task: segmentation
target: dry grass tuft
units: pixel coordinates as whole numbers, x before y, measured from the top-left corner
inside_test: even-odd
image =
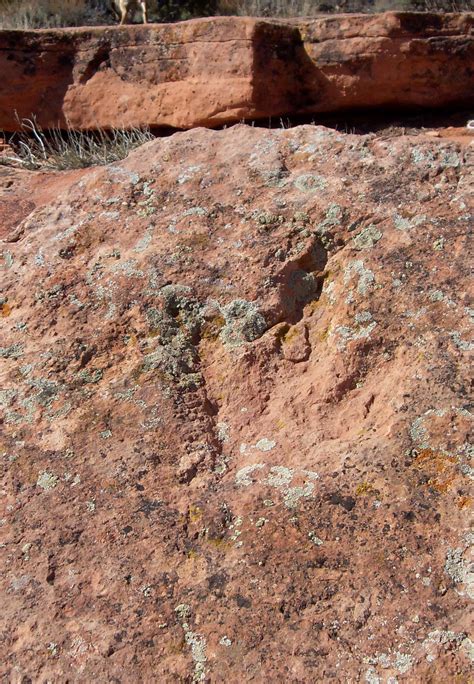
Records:
[[[10,151],[0,153],[0,164],[20,167],[32,170],[63,170],[83,168],[98,165],[104,165],[124,159],[134,149],[155,138],[147,128],[117,129],[109,131],[99,129],[92,132],[74,130],[70,128],[65,130],[55,129],[44,132],[32,119],[24,119],[22,123],[22,130],[12,136],[9,142]]]
[[[71,26],[79,26],[92,23],[101,23],[106,15],[106,5],[105,0],[0,0],[0,29],[8,30],[15,29],[26,30],[44,28],[55,28]]]

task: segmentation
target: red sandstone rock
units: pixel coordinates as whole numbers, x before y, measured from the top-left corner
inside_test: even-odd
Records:
[[[2,379],[4,481],[1,674],[6,681],[36,681],[383,682],[468,681],[474,655],[468,608],[474,590],[469,566],[472,469],[469,464],[469,331],[468,232],[471,220],[472,146],[426,137],[355,136],[310,126],[274,131],[239,126],[220,132],[197,130],[150,142],[121,163],[64,175],[3,171],[0,201],[31,201],[4,232]]]
[[[242,120],[336,111],[349,108],[427,106],[431,107],[473,102],[474,80],[472,65],[474,61],[473,14],[437,14],[388,13],[379,15],[341,15],[308,20],[284,21],[228,17],[195,20],[172,25],[94,28],[0,33],[0,70],[3,79],[0,94],[0,129],[17,130],[19,119],[35,115],[41,127],[69,124],[75,128],[124,127],[147,125],[186,128],[202,125],[213,126]]]

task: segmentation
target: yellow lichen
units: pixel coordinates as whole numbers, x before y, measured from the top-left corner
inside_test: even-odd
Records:
[[[374,493],[376,491],[372,484],[364,481],[358,485],[355,492],[357,496],[363,496]]]
[[[225,319],[221,316],[218,315],[210,320],[205,322],[202,328],[201,333],[201,338],[204,340],[214,341],[218,338],[221,331],[225,324]]]
[[[194,505],[190,505],[188,511],[188,513],[189,519],[191,523],[195,523],[199,521],[202,517],[202,511],[199,507]]]

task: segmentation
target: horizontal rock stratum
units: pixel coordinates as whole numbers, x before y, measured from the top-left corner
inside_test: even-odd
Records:
[[[18,119],[34,116],[42,127],[68,124],[79,129],[141,126],[187,128],[201,125],[210,127],[251,119],[339,111],[354,108],[462,105],[474,102],[474,61],[473,14],[445,14],[387,13],[378,15],[337,15],[308,20],[282,21],[227,17],[194,20],[177,24],[124,27],[0,32],[0,128],[9,131],[18,129]]]
[[[473,546],[470,381],[472,307],[468,234],[472,225],[473,145],[411,134],[346,135],[317,125],[275,130],[240,125],[220,131],[194,129],[150,142],[119,163],[100,168],[54,174],[20,172],[0,166],[0,196],[4,263],[1,342],[2,482],[5,504],[2,516],[0,676],[4,682],[154,682],[397,683],[469,682],[474,651],[470,605],[474,592],[470,555]]]

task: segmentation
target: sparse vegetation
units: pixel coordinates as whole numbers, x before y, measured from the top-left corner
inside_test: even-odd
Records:
[[[135,148],[153,139],[153,136],[147,128],[118,129],[107,131],[99,129],[92,132],[69,129],[63,130],[57,128],[45,132],[32,120],[23,120],[21,131],[13,135],[9,141],[10,150],[0,154],[0,164],[20,167],[32,170],[44,169],[49,170],[62,170],[82,168],[97,165],[103,165],[123,159]]]
[[[449,11],[472,11],[474,7],[474,0],[160,0],[151,0],[149,12],[150,21],[178,21],[200,16],[222,15],[295,17],[300,16],[312,16],[321,13],[356,12],[378,12],[390,10],[451,12]],[[116,18],[111,10],[111,0],[0,0],[0,29],[22,29],[53,28],[71,26],[111,24],[116,22]]]
[[[389,11],[387,10],[434,12],[449,12],[472,11],[474,7],[473,0],[218,0],[217,7],[217,14],[223,14],[245,16],[289,17],[312,16],[322,13],[360,12],[367,13]]]
[[[0,0],[0,29],[18,29],[23,30],[45,28],[55,28],[71,26],[78,26],[88,24],[107,23],[108,17],[107,0]]]

